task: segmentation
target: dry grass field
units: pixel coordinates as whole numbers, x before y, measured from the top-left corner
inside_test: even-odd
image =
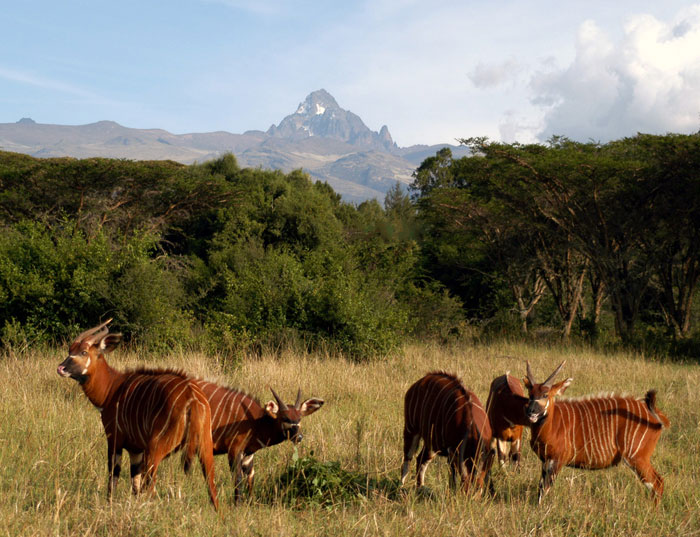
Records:
[[[305,397],[316,396],[325,399],[325,407],[302,422],[305,438],[297,449],[289,442],[259,452],[256,458],[256,487],[253,495],[235,507],[232,503],[232,480],[225,457],[217,457],[216,472],[221,508],[218,514],[211,508],[200,471],[184,476],[179,455],[165,461],[158,472],[157,497],[131,497],[126,468],[111,504],[106,498],[107,477],[106,442],[97,410],[90,405],[75,381],[58,377],[55,366],[64,358],[65,349],[0,358],[0,535],[17,536],[315,536],[364,535],[452,537],[470,535],[623,536],[700,536],[700,366],[655,362],[630,354],[606,354],[583,349],[538,348],[506,342],[500,345],[439,347],[409,346],[384,361],[357,364],[334,358],[285,354],[248,360],[238,369],[227,368],[200,354],[138,355],[118,350],[107,359],[118,369],[142,365],[183,368],[192,374],[246,389],[264,402],[271,398],[269,386],[292,403],[299,386]],[[450,490],[446,460],[437,458],[426,474],[427,493],[416,493],[413,477],[403,493],[396,493],[402,455],[402,401],[407,387],[430,369],[443,369],[455,373],[485,402],[490,380],[508,370],[522,378],[528,358],[537,378],[545,378],[562,359],[568,360],[561,375],[574,377],[566,396],[616,391],[641,396],[651,387],[658,389],[658,405],[673,423],[663,434],[651,462],[665,478],[665,495],[657,509],[634,473],[623,465],[599,472],[564,468],[540,507],[536,503],[540,464],[530,449],[527,430],[521,470],[493,468],[494,497],[470,498]],[[322,502],[284,502],[278,480],[297,456],[335,464],[355,477],[386,484],[356,498],[327,498]]]

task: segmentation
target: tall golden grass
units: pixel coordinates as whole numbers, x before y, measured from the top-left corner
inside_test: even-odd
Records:
[[[700,535],[700,366],[649,361],[635,354],[610,354],[577,348],[536,347],[513,343],[485,345],[408,346],[386,360],[357,364],[337,358],[286,353],[247,359],[239,369],[224,368],[215,359],[199,354],[143,355],[117,351],[107,359],[119,369],[143,365],[183,368],[193,375],[243,388],[265,402],[271,397],[269,386],[292,403],[300,386],[305,397],[316,396],[326,400],[325,407],[302,422],[305,439],[297,448],[299,455],[311,455],[320,461],[338,461],[343,469],[376,478],[398,479],[402,456],[402,398],[409,385],[429,370],[441,369],[456,373],[485,402],[490,380],[508,370],[521,377],[528,359],[537,377],[546,377],[563,358],[568,361],[561,375],[574,377],[568,396],[615,391],[641,396],[652,387],[658,390],[658,405],[673,423],[663,434],[651,462],[665,478],[665,492],[660,506],[655,508],[645,488],[625,465],[602,471],[564,469],[540,507],[535,503],[541,463],[525,444],[521,470],[493,468],[494,497],[470,498],[449,489],[447,464],[440,457],[427,469],[426,484],[431,494],[417,494],[413,479],[399,498],[377,493],[355,501],[291,507],[274,497],[276,479],[292,461],[295,448],[289,442],[261,451],[256,457],[256,489],[250,498],[235,507],[232,502],[232,480],[225,457],[218,457],[216,467],[221,506],[219,515],[211,508],[200,471],[185,477],[178,455],[160,465],[156,498],[130,496],[127,460],[124,456],[122,477],[111,504],[107,499],[106,441],[97,410],[91,406],[76,383],[58,376],[55,368],[65,355],[64,348],[0,360],[0,535],[44,536],[215,536],[222,535],[267,536],[410,535],[435,537],[473,535],[629,536]]]

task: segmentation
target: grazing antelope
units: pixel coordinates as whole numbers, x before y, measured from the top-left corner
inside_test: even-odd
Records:
[[[553,380],[563,366],[563,361],[541,385],[535,382],[528,362],[525,384],[530,394],[526,414],[530,422],[531,432],[531,447],[543,462],[541,479],[539,484],[538,503],[550,488],[563,465],[589,469],[602,469],[624,462],[634,470],[642,482],[653,492],[657,505],[663,493],[663,479],[649,462],[663,428],[670,425],[669,419],[655,407],[656,394],[654,390],[648,391],[644,398],[639,399],[627,396],[611,395],[559,401],[555,401],[555,397],[563,392],[572,382],[571,377],[554,385]]]
[[[252,492],[254,475],[253,458],[257,450],[289,440],[296,444],[302,440],[303,436],[300,430],[300,419],[311,414],[323,407],[324,401],[318,398],[310,398],[302,402],[300,389],[294,406],[286,405],[271,388],[275,401],[269,401],[264,407],[256,400],[246,393],[198,379],[194,381],[208,399],[212,414],[211,424],[215,455],[228,454],[229,465],[234,478],[234,501],[238,502],[240,486],[245,476],[248,493]],[[190,459],[185,459],[185,471],[189,470]]]
[[[132,488],[135,495],[142,489],[154,491],[156,471],[163,458],[180,448],[184,448],[186,458],[199,457],[212,504],[218,509],[217,495],[214,483],[214,463],[210,419],[210,408],[206,397],[199,387],[181,371],[155,369],[139,369],[122,373],[108,366],[104,354],[112,351],[121,340],[121,334],[109,333],[107,326],[109,320],[80,334],[70,345],[69,355],[58,367],[57,374],[77,380],[89,400],[99,409],[108,442],[109,499],[120,475],[122,450],[126,449],[130,456]]]
[[[493,457],[489,447],[491,440],[491,429],[486,412],[474,393],[466,389],[456,376],[443,372],[431,372],[414,383],[406,392],[404,404],[404,455],[401,478],[401,485],[405,483],[410,463],[422,438],[423,448],[417,458],[417,486],[422,487],[427,466],[436,455],[446,456],[450,465],[452,486],[456,488],[456,472],[460,474],[462,486],[467,493],[473,482],[480,491],[487,479]]]
[[[525,415],[528,399],[525,395],[519,379],[507,373],[494,379],[491,383],[486,408],[492,430],[492,449],[496,451],[499,462],[503,467],[508,457],[518,467],[521,457],[521,443],[523,431],[523,426],[530,424]]]

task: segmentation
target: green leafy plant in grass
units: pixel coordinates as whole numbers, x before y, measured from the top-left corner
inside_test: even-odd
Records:
[[[336,505],[361,501],[371,496],[380,495],[393,500],[399,496],[399,483],[397,479],[379,478],[371,477],[367,474],[343,469],[338,461],[320,461],[313,456],[313,452],[308,456],[300,457],[295,451],[292,463],[263,494],[267,500],[277,499],[286,505],[298,508],[313,505],[330,509]]]

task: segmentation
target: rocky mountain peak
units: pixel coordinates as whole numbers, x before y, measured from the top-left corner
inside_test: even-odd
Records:
[[[364,150],[372,149],[391,152],[398,149],[385,125],[379,133],[370,130],[357,115],[340,107],[333,96],[324,89],[320,89],[309,94],[303,102],[299,104],[296,111],[282,120],[279,125],[270,127],[266,133],[270,136],[295,141],[314,136],[338,140],[356,146]]]
[[[327,111],[334,111],[341,110],[335,99],[324,89],[320,89],[311,93],[306,97],[305,101],[300,104],[295,114],[307,116],[323,115]]]
[[[386,145],[394,146],[396,145],[393,140],[387,126],[385,125],[384,124],[380,130],[379,135],[380,140]]]

